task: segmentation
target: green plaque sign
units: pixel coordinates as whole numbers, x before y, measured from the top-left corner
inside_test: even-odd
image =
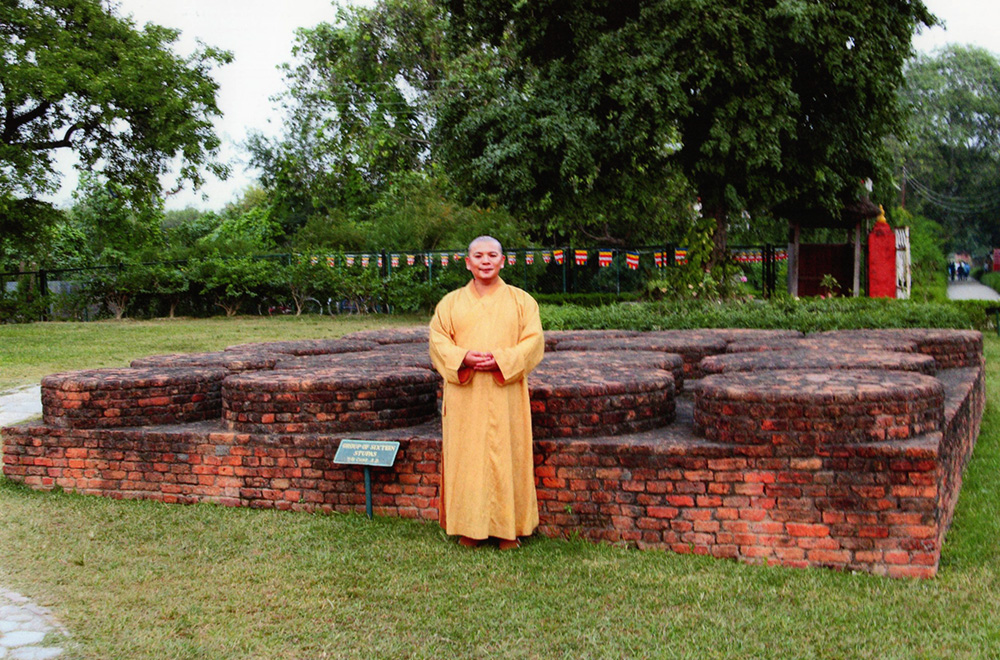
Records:
[[[378,441],[347,439],[343,439],[340,443],[334,459],[336,464],[348,464],[381,467],[391,467],[394,463],[400,442],[394,441]]]

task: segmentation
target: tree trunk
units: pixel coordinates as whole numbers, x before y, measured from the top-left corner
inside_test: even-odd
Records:
[[[716,267],[726,263],[728,253],[727,248],[728,218],[728,213],[722,204],[706,207],[703,212],[704,216],[714,218],[716,222],[716,227],[713,233],[713,248],[711,258],[708,264],[708,270],[715,271]]]

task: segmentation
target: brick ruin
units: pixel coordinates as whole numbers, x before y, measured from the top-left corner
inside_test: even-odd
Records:
[[[900,577],[934,577],[967,462],[978,434],[985,393],[981,334],[948,330],[864,330],[821,333],[722,329],[639,333],[626,331],[555,331],[546,333],[547,357],[530,378],[541,533],[799,567],[820,566]],[[214,353],[163,355],[135,360],[130,367],[54,374],[42,380],[43,421],[3,429],[3,471],[8,478],[40,490],[56,488],[110,497],[326,512],[362,511],[365,504],[362,469],[333,462],[341,438],[396,440],[402,443],[393,468],[373,470],[373,500],[377,514],[436,521],[440,464],[439,377],[430,366],[425,328],[358,332],[343,338],[239,345]]]

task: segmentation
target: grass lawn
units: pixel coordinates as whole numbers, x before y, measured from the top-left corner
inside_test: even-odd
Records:
[[[583,542],[533,538],[519,551],[467,550],[446,539],[435,524],[349,515],[320,515],[124,501],[31,491],[0,478],[0,584],[51,608],[73,635],[68,644],[71,658],[327,658],[354,657],[483,658],[961,658],[1000,657],[1000,344],[1000,339],[986,336],[988,401],[980,439],[969,467],[937,579],[925,581],[892,580],[868,575],[767,567]],[[284,319],[0,327],[5,384],[36,378],[37,362],[47,371],[127,363],[132,356],[181,350],[207,350],[238,341],[334,335],[389,319],[348,320],[348,326]]]

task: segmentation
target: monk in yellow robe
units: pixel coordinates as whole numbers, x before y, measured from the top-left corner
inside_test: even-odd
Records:
[[[465,266],[474,275],[469,284],[446,295],[437,306],[430,327],[430,354],[435,367],[445,380],[442,408],[443,449],[439,512],[441,525],[449,535],[459,535],[462,545],[473,546],[490,537],[498,538],[502,549],[520,546],[518,537],[531,535],[539,522],[534,476],[531,421],[527,374],[540,363],[545,349],[537,302],[526,292],[503,282],[499,275],[505,261],[500,243],[491,237],[479,237],[470,244]]]

